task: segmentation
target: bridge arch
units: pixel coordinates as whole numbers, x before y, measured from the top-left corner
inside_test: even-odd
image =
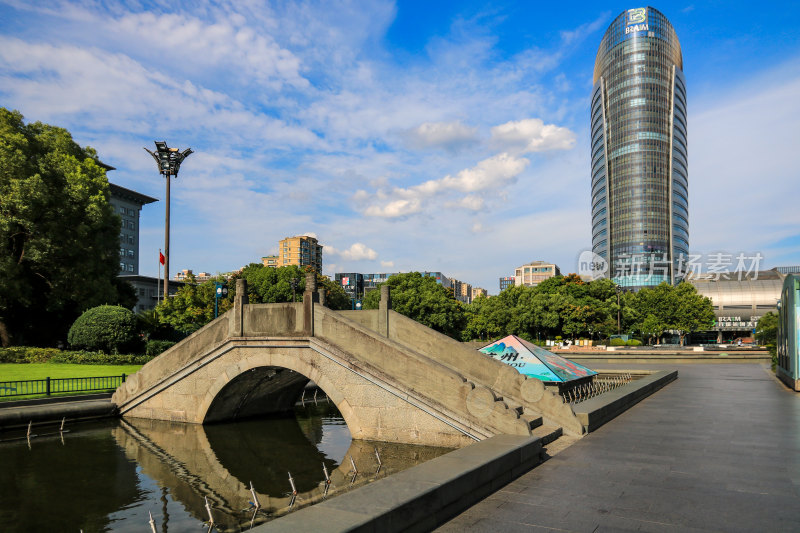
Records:
[[[340,385],[342,376],[320,371],[319,354],[308,348],[292,348],[285,351],[278,349],[239,348],[243,355],[236,363],[228,364],[212,379],[198,408],[196,419],[205,423],[224,421],[253,416],[291,412],[308,381],[314,381],[336,406],[344,419],[352,438],[363,438],[362,423],[356,411],[352,407]]]

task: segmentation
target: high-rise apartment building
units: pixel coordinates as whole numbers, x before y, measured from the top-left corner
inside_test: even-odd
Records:
[[[681,49],[675,30],[664,15],[651,6],[626,10],[611,23],[600,44],[594,68],[594,86],[591,98],[591,176],[592,250],[608,263],[607,275],[620,285],[634,288],[656,285],[664,281],[675,283],[681,274],[682,258],[688,257],[688,172],[686,90]]]
[[[278,259],[278,267],[294,265],[302,268],[308,266],[318,273],[322,273],[322,252],[323,246],[319,245],[316,238],[308,236],[296,236],[285,238],[279,242]]]

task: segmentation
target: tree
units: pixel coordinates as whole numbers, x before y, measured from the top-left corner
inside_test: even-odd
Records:
[[[680,337],[680,345],[684,344],[685,334],[708,329],[713,327],[715,316],[712,303],[710,299],[698,293],[694,285],[687,282],[682,282],[672,289],[676,300],[674,311],[675,315],[672,320],[673,328],[679,331]]]
[[[99,350],[107,353],[134,352],[139,351],[141,344],[136,317],[133,312],[120,306],[103,305],[89,309],[79,316],[70,328],[68,335],[68,341],[71,346],[78,349]]]
[[[385,283],[391,287],[392,308],[396,311],[425,325],[454,338],[459,338],[465,322],[465,315],[460,303],[443,287],[433,277],[423,276],[418,272],[392,275]],[[375,290],[367,294],[363,303],[364,309],[378,309],[381,291]]]
[[[3,342],[51,344],[64,337],[71,323],[85,309],[105,303],[117,303],[118,297],[115,280],[119,270],[118,259],[120,220],[109,203],[109,190],[105,170],[99,163],[95,150],[77,145],[67,130],[37,122],[25,125],[21,113],[0,108],[0,331],[4,331]]]
[[[183,334],[189,334],[199,329],[214,319],[215,293],[216,282],[225,281],[225,277],[217,277],[200,284],[193,283],[192,280],[179,289],[174,296],[162,300],[156,308],[160,322],[169,325],[175,330]],[[221,315],[233,306],[233,291],[229,291],[228,297],[220,298],[218,311]]]
[[[659,337],[667,330],[677,330],[682,344],[686,334],[700,330],[708,329],[713,326],[714,316],[713,307],[710,299],[698,294],[694,286],[684,281],[676,287],[664,282],[657,286],[642,288],[639,292],[625,299],[625,306],[633,309],[629,316],[635,320],[631,326],[652,340]]]
[[[759,343],[763,345],[777,345],[778,323],[778,315],[773,312],[768,312],[759,319],[756,328],[756,337]]]

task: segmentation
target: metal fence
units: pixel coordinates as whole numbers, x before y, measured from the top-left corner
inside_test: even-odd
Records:
[[[0,382],[0,397],[5,397],[35,395],[49,395],[59,393],[110,390],[114,390],[124,383],[126,378],[125,374],[115,376],[60,378],[47,378],[35,380],[10,381]]]

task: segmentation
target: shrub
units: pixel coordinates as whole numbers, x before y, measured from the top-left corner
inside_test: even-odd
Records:
[[[642,344],[642,342],[640,340],[636,339],[630,339],[624,343],[628,346],[641,346]]]
[[[158,355],[162,353],[177,343],[173,341],[159,340],[151,340],[146,343],[145,353],[149,356],[154,356]]]
[[[0,363],[60,363],[83,364],[144,364],[150,361],[153,357],[144,355],[118,354],[105,354],[101,352],[77,351],[60,350],[53,348],[23,347],[0,348]]]
[[[68,343],[74,348],[111,353],[118,353],[128,351],[138,351],[141,343],[138,333],[136,317],[130,310],[117,306],[104,305],[89,309],[82,314],[73,324],[68,333]]]
[[[622,346],[626,345],[626,341],[621,338],[614,338],[610,340],[609,345],[612,346]]]

